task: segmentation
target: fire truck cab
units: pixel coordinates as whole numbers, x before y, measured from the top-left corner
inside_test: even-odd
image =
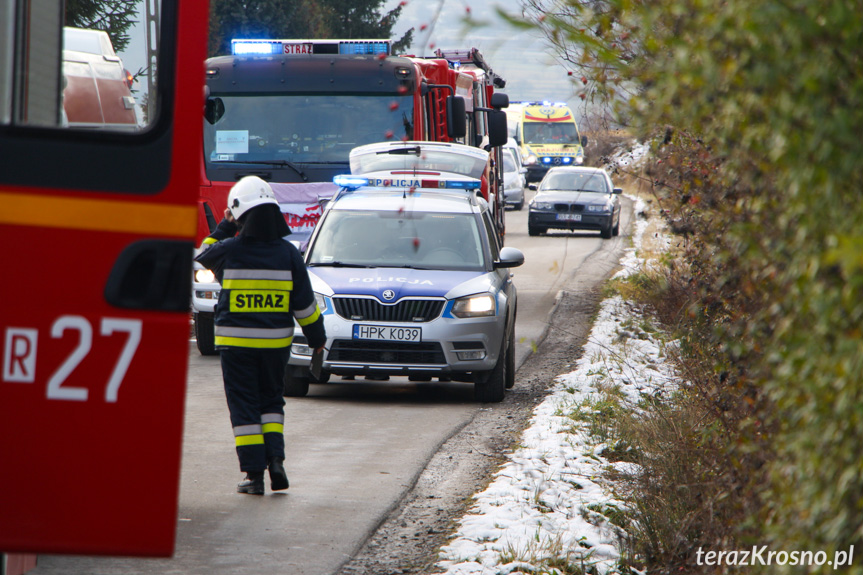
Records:
[[[175,551],[189,347],[190,270],[195,239],[200,131],[208,3],[173,0],[124,2],[124,7],[144,17],[130,24],[129,34],[148,34],[147,46],[130,44],[125,55],[150,62],[147,98],[154,110],[138,125],[129,106],[120,60],[101,33],[84,33],[96,46],[83,50],[63,24],[81,15],[79,3],[58,0],[5,0],[0,9],[0,241],[4,245],[0,324],[0,535],[0,573],[18,575],[36,563],[36,553],[168,557]],[[93,98],[97,90],[102,114],[94,120],[79,115],[75,105],[79,86]],[[51,278],[63,278],[62,297]],[[99,8],[112,12],[112,3],[98,2]]]

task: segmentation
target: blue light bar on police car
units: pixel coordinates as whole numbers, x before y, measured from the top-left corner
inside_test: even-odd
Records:
[[[333,179],[333,183],[340,187],[352,189],[356,189],[370,184],[368,178],[361,177],[341,174],[343,175],[336,175]]]
[[[384,187],[430,189],[449,189],[476,190],[481,187],[481,182],[477,180],[450,180],[428,179],[398,178],[371,178],[348,175],[338,175],[333,178],[333,183],[340,187],[353,190],[366,186],[373,187]]]

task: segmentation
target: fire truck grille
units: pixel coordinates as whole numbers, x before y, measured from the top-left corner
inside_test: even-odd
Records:
[[[422,364],[426,365],[435,364],[445,364],[446,362],[440,343],[436,342],[406,343],[397,342],[340,340],[336,339],[326,359],[330,362],[347,362],[369,364],[388,364],[401,365]]]
[[[356,321],[405,322],[414,323],[429,322],[439,317],[445,304],[445,300],[434,300],[414,299],[402,300],[395,304],[385,305],[374,299],[364,298],[344,298],[338,297],[333,299],[335,310],[338,315],[346,319]]]

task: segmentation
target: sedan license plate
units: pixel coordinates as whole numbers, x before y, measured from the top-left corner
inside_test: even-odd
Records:
[[[581,214],[573,213],[557,213],[557,220],[568,221],[581,221],[582,217]]]
[[[353,339],[358,339],[384,341],[413,342],[421,342],[421,328],[405,327],[379,326],[356,324],[353,327]]]

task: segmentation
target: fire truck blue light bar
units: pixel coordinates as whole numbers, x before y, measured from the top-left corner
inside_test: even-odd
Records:
[[[369,54],[373,55],[380,54],[390,54],[390,46],[389,42],[361,41],[343,41],[339,43],[339,54]]]
[[[278,41],[257,40],[253,41],[245,40],[232,40],[231,49],[233,55],[262,55],[279,54],[282,50],[282,43]]]

